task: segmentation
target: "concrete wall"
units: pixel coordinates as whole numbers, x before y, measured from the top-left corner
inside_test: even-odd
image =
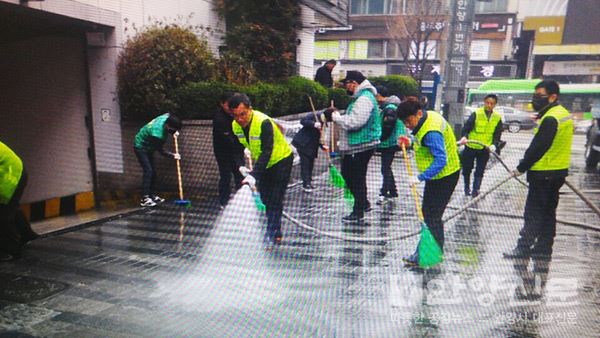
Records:
[[[85,124],[87,109],[85,55],[83,36],[48,36],[2,44],[0,51],[0,121],[0,131],[1,139],[12,147],[22,158],[29,173],[29,182],[23,197],[23,202],[30,202],[92,190],[92,176],[91,163],[87,153],[89,145],[89,132]]]
[[[297,38],[301,41],[296,50],[296,60],[299,65],[299,75],[313,80],[316,70],[314,67],[314,35],[315,28],[310,23],[315,21],[315,11],[306,6],[301,6],[301,20],[303,27],[302,29],[298,31]]]

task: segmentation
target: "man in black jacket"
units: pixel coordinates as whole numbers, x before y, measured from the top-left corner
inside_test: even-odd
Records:
[[[316,73],[315,80],[315,81],[320,83],[323,86],[327,88],[331,88],[333,85],[333,81],[332,76],[331,74],[333,69],[336,65],[336,61],[332,59],[328,61],[323,65],[324,66],[319,67]]]
[[[312,185],[312,175],[315,159],[318,155],[318,149],[320,144],[321,130],[321,123],[317,121],[314,113],[310,113],[300,121],[300,122],[303,127],[301,129],[294,137],[291,144],[296,148],[300,157],[301,175],[303,183],[302,189],[306,192],[311,192],[315,189]]]
[[[230,92],[225,92],[220,99],[220,107],[215,113],[213,117],[213,143],[215,158],[216,158],[220,176],[219,183],[219,203],[221,207],[225,206],[230,198],[231,190],[231,179],[233,178],[236,189],[240,189],[243,177],[239,171],[237,163],[244,162],[243,157],[243,147],[240,145],[232,131],[232,126],[233,116],[228,106],[228,100],[234,94]]]
[[[532,102],[534,109],[538,112],[539,126],[535,131],[535,135],[518,166],[513,172],[513,176],[519,176],[526,172],[529,185],[524,214],[524,225],[519,234],[516,249],[504,253],[504,258],[516,258],[528,264],[530,258],[534,258],[534,263],[539,261],[550,261],[556,229],[556,210],[559,200],[559,191],[565,180],[570,165],[571,149],[574,127],[572,116],[558,101],[559,85],[554,81],[547,80],[539,83],[536,87]],[[539,267],[534,266],[534,270]]]

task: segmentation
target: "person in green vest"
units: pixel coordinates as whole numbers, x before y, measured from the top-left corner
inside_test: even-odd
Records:
[[[396,110],[401,101],[396,95],[390,95],[389,90],[384,86],[376,86],[377,94],[376,99],[380,106],[382,114],[382,132],[380,140],[382,142],[378,145],[377,150],[381,155],[381,172],[383,177],[383,181],[379,197],[377,203],[382,205],[385,201],[398,197],[397,189],[393,172],[391,167],[395,154],[399,149],[397,140],[402,135],[406,134],[405,126],[402,121],[397,118]]]
[[[27,182],[27,175],[22,161],[16,153],[4,143],[0,142],[0,261],[7,261],[20,258],[23,245],[39,236],[32,230],[29,222],[19,207],[20,200]]]
[[[278,244],[282,242],[281,220],[282,216],[284,199],[291,173],[293,161],[292,149],[275,123],[269,116],[252,108],[250,100],[246,94],[240,93],[234,95],[227,101],[234,117],[232,124],[233,132],[240,144],[250,150],[252,162],[254,163],[252,171],[245,167],[243,163],[238,163],[239,169],[244,177],[242,183],[257,188],[266,207],[267,225],[267,231],[265,235],[265,241],[267,245]]]
[[[178,116],[170,113],[166,113],[157,117],[141,128],[135,137],[134,144],[134,151],[143,171],[142,190],[142,199],[140,203],[141,207],[151,207],[165,201],[164,199],[156,195],[154,189],[156,181],[156,173],[153,156],[155,151],[159,151],[159,153],[165,157],[177,160],[181,159],[180,155],[165,150],[164,145],[168,136],[177,133],[181,128],[182,124]]]
[[[399,117],[404,123],[407,128],[411,129],[414,141],[415,158],[420,175],[409,178],[409,185],[415,185],[424,180],[425,184],[422,202],[422,209],[425,222],[430,229],[432,234],[442,250],[444,246],[444,225],[442,217],[457,184],[460,174],[460,162],[455,135],[450,124],[438,113],[434,111],[424,111],[420,103],[413,100],[407,100],[400,104],[397,111]],[[408,266],[418,266],[418,249],[413,254],[403,259]],[[410,139],[406,136],[400,136],[398,141],[402,144],[410,144]]]
[[[516,247],[512,250],[505,252],[503,257],[519,259],[528,264],[531,257],[538,262],[549,261],[552,255],[554,239],[556,232],[556,211],[559,201],[559,192],[569,172],[574,125],[572,115],[559,101],[560,88],[557,82],[545,79],[536,85],[532,101],[533,108],[538,112],[539,125],[531,142],[519,164],[513,172],[513,176],[519,176],[526,172],[529,186],[524,212],[524,225],[520,232]],[[539,264],[547,269],[548,264]]]
[[[346,110],[345,114],[341,115],[337,110],[329,108],[322,115],[325,121],[329,122],[333,121],[339,129],[339,151],[342,156],[342,162],[341,171],[348,188],[354,197],[354,204],[352,213],[342,218],[344,222],[361,222],[364,218],[364,213],[372,210],[367,194],[366,174],[369,162],[380,142],[381,132],[381,116],[375,96],[377,92],[374,86],[359,71],[348,71],[346,77],[342,81],[349,95],[353,96]]]
[[[462,170],[464,182],[464,192],[466,196],[478,197],[485,170],[490,155],[487,149],[480,145],[472,143],[468,143],[468,140],[478,141],[489,147],[490,151],[494,152],[498,149],[501,142],[501,136],[503,129],[502,120],[500,114],[494,110],[498,99],[495,94],[490,94],[484,97],[484,106],[474,111],[464,125],[462,131],[462,137],[458,143],[465,146],[461,156]],[[470,177],[475,161],[476,166],[473,183],[473,190],[470,189]]]

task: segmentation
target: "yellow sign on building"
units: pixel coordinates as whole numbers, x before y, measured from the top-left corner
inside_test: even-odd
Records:
[[[523,30],[535,30],[535,45],[561,45],[565,23],[565,16],[545,16],[543,17],[526,17],[524,23]]]

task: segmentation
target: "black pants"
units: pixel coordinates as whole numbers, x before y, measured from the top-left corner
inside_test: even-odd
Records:
[[[307,187],[311,185],[312,181],[312,174],[314,166],[315,158],[316,157],[308,155],[301,153],[299,153],[300,158],[301,176],[303,182],[303,186]]]
[[[462,168],[464,177],[466,182],[468,182],[475,163],[476,163],[475,171],[474,176],[477,177],[482,178],[484,174],[485,168],[489,159],[489,152],[485,149],[478,150],[467,147],[465,147],[462,153],[461,160]]]
[[[447,205],[451,198],[457,183],[460,175],[460,171],[456,171],[455,173],[437,180],[426,181],[424,191],[422,205],[424,218],[425,222],[430,229],[432,234],[442,249],[444,245],[444,225],[442,218]]]
[[[142,196],[150,196],[154,195],[154,189],[156,181],[156,173],[154,165],[153,151],[145,151],[135,148],[133,148],[139,163],[143,170],[142,191]]]
[[[0,251],[16,255],[20,255],[21,247],[28,242],[38,236],[33,231],[29,222],[19,207],[20,200],[27,182],[27,173],[23,171],[19,182],[8,204],[0,204]]]
[[[520,237],[517,244],[517,250],[526,257],[533,256],[551,256],[554,239],[556,232],[556,210],[559,200],[559,191],[565,181],[564,177],[546,180],[530,180],[524,215],[524,225],[520,232]]]
[[[290,155],[265,171],[258,183],[258,189],[261,195],[262,200],[266,207],[267,225],[267,231],[269,235],[274,235],[281,231],[281,222],[284,199],[290,177],[293,161],[293,156]]]
[[[219,201],[220,205],[224,206],[228,201],[230,197],[231,191],[231,181],[233,177],[235,189],[240,189],[243,177],[238,168],[231,154],[227,153],[219,152],[220,153],[215,152],[215,155],[218,167],[220,177],[219,180]],[[243,159],[241,159],[239,163],[243,163]]]
[[[383,178],[383,182],[382,187],[380,191],[380,195],[388,197],[397,197],[398,195],[394,177],[391,166],[396,152],[396,148],[386,148],[381,150],[381,171]]]
[[[342,166],[341,168],[342,174],[347,186],[354,197],[354,202],[353,213],[358,216],[362,216],[369,203],[367,197],[366,175],[369,161],[374,153],[374,149],[350,155],[344,155],[342,159]]]

